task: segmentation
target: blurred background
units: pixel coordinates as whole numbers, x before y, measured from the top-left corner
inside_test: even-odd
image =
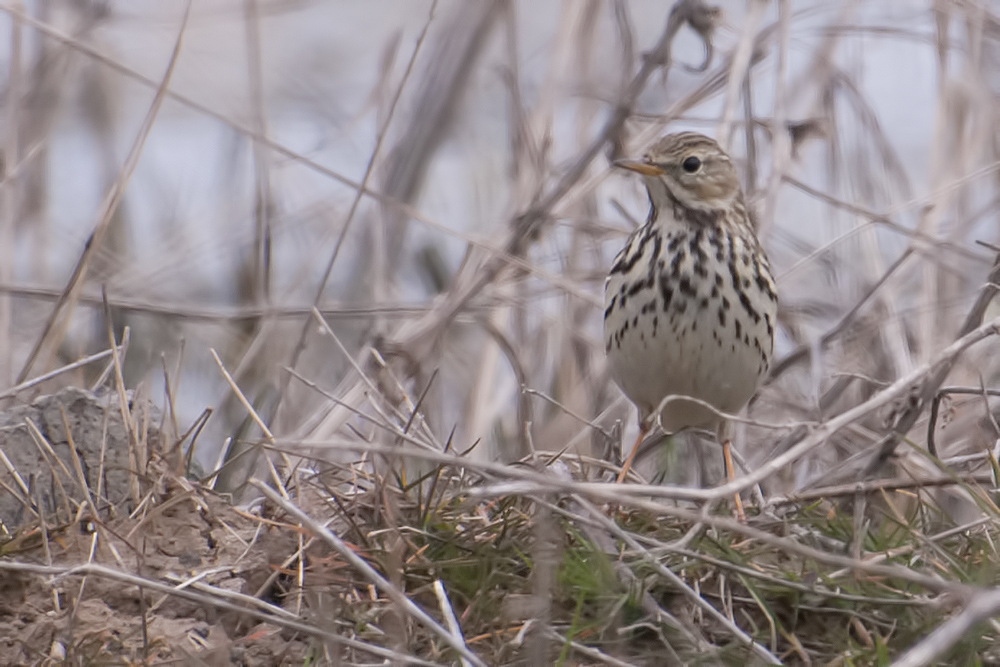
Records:
[[[774,375],[751,406],[736,443],[751,469],[788,446],[793,425],[837,415],[926,361],[956,338],[988,276],[999,238],[1000,7],[986,1],[834,0],[682,2],[675,5],[669,62],[652,65],[648,55],[667,31],[672,6],[659,0],[244,0],[199,0],[190,5],[176,0],[2,0],[0,9],[0,389],[11,386],[109,347],[102,288],[118,341],[129,328],[124,381],[172,414],[179,438],[207,408],[213,408],[194,455],[203,469],[261,439],[212,356],[213,349],[284,448],[336,457],[325,445],[342,441],[394,442],[377,420],[415,424],[435,446],[506,463],[543,449],[603,457],[636,433],[635,411],[606,376],[601,330],[603,280],[611,259],[648,209],[639,179],[611,170],[609,159],[638,154],[665,132],[692,128],[718,138],[737,160],[778,280],[781,308]],[[851,427],[771,483],[786,491],[854,477],[869,463],[890,414]],[[938,446],[943,456],[979,451],[997,437],[981,396],[951,403]],[[948,382],[990,388],[996,376],[995,343],[988,341],[963,358]],[[706,483],[707,479],[680,442],[675,458],[676,481]],[[35,386],[33,392],[98,380],[99,363]],[[255,463],[249,461],[222,483],[236,486]],[[162,104],[155,102],[178,48]]]

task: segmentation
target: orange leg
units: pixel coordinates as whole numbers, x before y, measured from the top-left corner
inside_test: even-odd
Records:
[[[622,483],[629,471],[641,443],[650,430],[650,426],[640,422],[639,434],[626,460],[622,466],[621,470],[617,478],[617,483]]]
[[[731,450],[731,443],[728,438],[723,441],[723,448],[724,462],[726,471],[727,481],[731,482],[735,480],[735,470],[732,459]],[[734,494],[735,508],[738,521],[742,523],[746,522],[743,504],[739,493]]]

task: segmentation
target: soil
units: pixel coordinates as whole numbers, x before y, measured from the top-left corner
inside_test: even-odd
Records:
[[[281,606],[290,579],[279,568],[297,546],[294,531],[275,527],[229,505],[225,499],[169,470],[155,452],[146,464],[136,463],[136,439],[130,440],[115,397],[100,397],[72,388],[0,414],[0,445],[18,476],[4,468],[0,507],[6,533],[0,536],[0,665],[161,663],[224,665],[306,664],[315,646],[311,639],[272,625],[258,623],[248,614],[204,602],[218,595],[196,600],[131,584],[93,570],[96,565],[174,586],[199,575],[187,588],[195,592],[202,584],[249,595]],[[141,436],[151,453],[162,447],[154,419],[136,420],[132,410],[130,420],[148,424]],[[86,563],[92,568],[86,575],[68,571]],[[81,464],[75,466],[68,442],[73,441]],[[93,516],[86,495],[94,496],[99,516]],[[17,567],[54,568],[43,572],[23,571]],[[81,474],[87,478],[88,490],[78,483]],[[65,436],[64,413],[71,437]],[[29,503],[29,495],[41,501]]]

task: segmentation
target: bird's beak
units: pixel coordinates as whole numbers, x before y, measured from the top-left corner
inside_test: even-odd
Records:
[[[629,170],[648,176],[658,176],[663,174],[664,170],[657,166],[646,162],[629,159],[622,159],[613,162],[614,166]]]

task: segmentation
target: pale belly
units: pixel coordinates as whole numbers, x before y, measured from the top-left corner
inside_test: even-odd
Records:
[[[617,259],[605,287],[605,343],[611,375],[628,398],[638,406],[641,420],[649,416],[666,396],[677,395],[699,398],[725,413],[738,413],[753,395],[768,369],[773,346],[773,328],[777,304],[770,275],[758,280],[761,271],[767,272],[766,263],[755,268],[752,256],[745,266],[739,263],[748,257],[740,243],[721,245],[707,235],[687,231],[661,236],[659,244],[650,230],[639,230]],[[689,401],[670,401],[661,414],[662,427],[671,432],[689,427],[712,428],[720,421],[712,411]],[[732,260],[741,268],[737,273],[729,269]]]

